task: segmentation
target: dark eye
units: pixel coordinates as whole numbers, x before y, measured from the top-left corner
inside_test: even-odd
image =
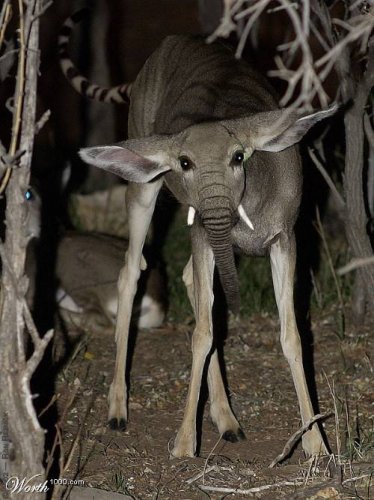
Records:
[[[29,201],[33,199],[33,194],[31,190],[29,188],[25,193],[25,197],[26,201]]]
[[[244,159],[244,152],[242,151],[236,151],[233,156],[232,159],[232,164],[235,165],[240,165],[243,163]]]
[[[183,170],[185,171],[189,170],[193,167],[193,163],[192,162],[188,157],[183,156],[179,158],[180,165]]]

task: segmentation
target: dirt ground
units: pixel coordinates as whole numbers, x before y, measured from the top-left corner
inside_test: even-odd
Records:
[[[374,334],[373,321],[359,328],[347,323],[344,338],[339,338],[336,313],[332,312],[313,321],[315,374],[321,413],[336,412],[323,424],[335,458],[312,464],[305,460],[299,443],[291,457],[275,468],[269,468],[269,464],[282,450],[288,439],[301,425],[292,378],[280,348],[277,318],[261,315],[247,319],[232,319],[225,347],[225,361],[232,405],[246,435],[247,440],[234,444],[222,441],[209,419],[209,403],[206,404],[202,423],[199,457],[186,459],[170,459],[169,450],[181,420],[187,391],[191,361],[190,340],[193,324],[167,324],[160,329],[138,331],[131,369],[130,422],[124,433],[110,431],[106,426],[107,408],[107,395],[114,365],[115,347],[113,335],[83,336],[77,344],[71,360],[60,373],[57,389],[65,461],[70,463],[60,477],[84,480],[85,485],[123,493],[137,499],[171,499],[240,498],[252,488],[267,487],[252,494],[264,499],[285,498],[374,498]]]

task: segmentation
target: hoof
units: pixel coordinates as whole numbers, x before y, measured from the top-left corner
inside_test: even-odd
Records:
[[[111,430],[114,430],[125,431],[127,426],[126,420],[123,418],[118,419],[116,418],[112,418],[108,421],[108,425]]]
[[[312,457],[324,455],[329,455],[329,452],[323,438],[320,433],[319,429],[315,425],[312,429],[305,433],[302,438],[302,446],[306,457]]]
[[[246,439],[246,437],[243,431],[239,428],[236,432],[229,430],[223,433],[222,438],[223,439],[230,442],[235,443]]]
[[[196,455],[194,451],[190,449],[181,449],[173,448],[173,449],[170,454],[169,458],[171,459],[184,458],[190,457],[191,458],[195,457]]]

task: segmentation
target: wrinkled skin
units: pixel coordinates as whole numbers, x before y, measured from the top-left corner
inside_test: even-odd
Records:
[[[166,175],[166,183],[177,198],[196,210],[196,215],[206,231],[208,239],[213,251],[220,278],[229,306],[234,310],[238,310],[239,296],[238,279],[235,265],[231,233],[233,226],[238,222],[239,216],[237,210],[242,198],[245,186],[245,177],[244,160],[245,148],[236,137],[220,124],[207,124],[191,128],[182,133],[179,142],[179,157],[188,159],[191,164],[190,168],[177,174],[170,173]],[[235,161],[235,153],[243,154],[243,161]],[[199,140],[200,146],[198,152],[194,146]],[[203,137],[205,142],[200,143]]]

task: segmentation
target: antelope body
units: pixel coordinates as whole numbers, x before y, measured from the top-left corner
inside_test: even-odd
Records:
[[[102,334],[105,324],[111,329],[116,321],[118,302],[117,282],[119,273],[123,264],[123,254],[129,243],[125,239],[99,234],[70,231],[64,235],[59,243],[56,264],[56,276],[59,282],[58,297],[58,306],[64,320],[68,323],[83,327],[89,326],[90,331],[97,330]],[[133,318],[139,328],[155,328],[160,326],[164,320],[166,308],[166,284],[162,273],[158,266],[153,266],[141,282],[142,296],[137,302],[137,307]]]
[[[234,441],[245,437],[230,407],[220,370],[212,327],[213,275],[216,264],[229,307],[237,311],[239,300],[238,283],[233,251],[251,255],[270,254],[275,294],[280,316],[282,348],[290,366],[298,398],[302,420],[306,423],[314,414],[305,378],[300,340],[295,320],[293,300],[293,287],[296,253],[293,227],[297,216],[302,186],[301,164],[297,149],[294,145],[315,122],[331,114],[331,110],[301,117],[293,112],[278,109],[275,97],[265,80],[244,62],[235,60],[230,50],[219,44],[207,45],[202,39],[188,36],[173,36],[167,38],[147,61],[132,86],[129,116],[129,140],[114,145],[85,148],[79,153],[84,161],[117,174],[129,182],[126,200],[129,223],[129,248],[118,280],[119,302],[116,329],[117,354],[114,376],[109,395],[109,423],[112,428],[125,429],[127,420],[127,391],[125,376],[129,327],[133,302],[143,264],[142,250],[159,191],[164,181],[181,204],[189,208],[188,222],[191,226],[192,255],[184,270],[183,277],[196,319],[192,342],[192,371],[183,421],[175,440],[172,455],[176,457],[193,456],[196,451],[196,414],[204,366],[208,364],[208,383],[210,398],[210,414],[223,438]],[[327,451],[318,427],[314,427],[303,436],[303,449],[311,455]]]

